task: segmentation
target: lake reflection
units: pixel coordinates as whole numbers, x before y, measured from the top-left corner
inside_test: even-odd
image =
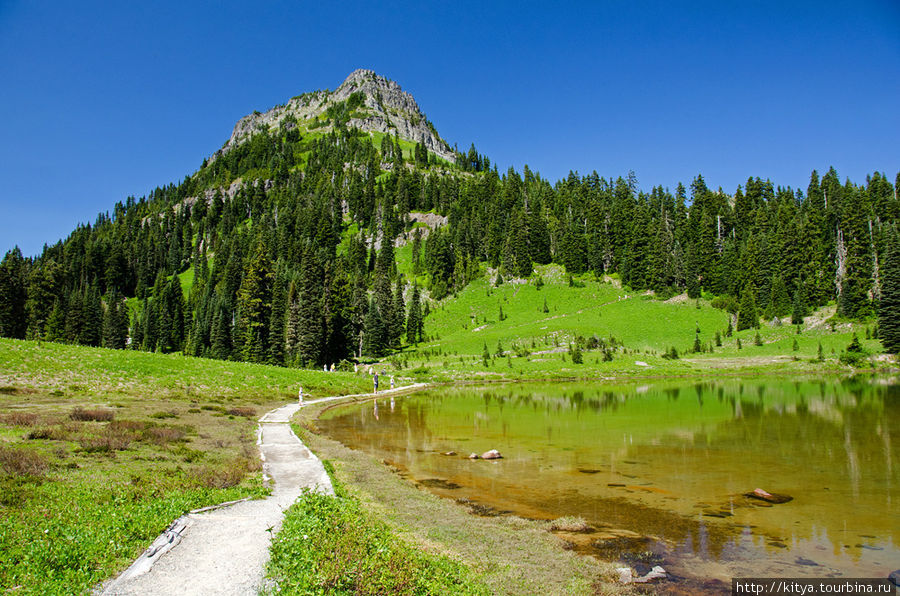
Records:
[[[900,436],[900,386],[878,379],[790,381],[766,380],[615,386],[593,383],[444,388],[400,398],[393,405],[388,398],[336,408],[322,415],[319,427],[337,440],[391,462],[439,494],[534,518],[581,516],[599,530],[574,542],[584,551],[629,561],[630,551],[653,554],[637,562],[660,561],[675,574],[728,580],[735,576],[884,577],[900,566]],[[772,505],[742,496],[757,488],[794,497],[790,503]],[[497,448],[505,458],[498,461],[471,461],[465,456]]]

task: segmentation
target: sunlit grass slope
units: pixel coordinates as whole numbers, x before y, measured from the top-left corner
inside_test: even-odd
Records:
[[[796,326],[762,321],[760,328],[727,334],[730,314],[712,306],[708,300],[690,300],[683,296],[664,301],[648,293],[631,291],[612,280],[597,280],[590,274],[570,280],[561,267],[550,265],[537,269],[543,284],[536,283],[537,275],[530,280],[512,280],[495,286],[490,275],[475,281],[454,296],[439,302],[424,323],[429,340],[409,349],[399,361],[411,369],[420,369],[420,375],[456,378],[494,376],[570,377],[574,376],[699,374],[744,369],[776,371],[842,369],[839,358],[856,332],[864,348],[872,355],[882,352],[880,342],[866,337],[871,328],[862,323],[832,322],[833,309],[826,308],[807,318],[798,335]],[[571,350],[580,335],[587,342],[593,335],[602,340],[600,349],[582,349],[582,364],[573,363]],[[612,347],[605,361],[602,344]],[[663,357],[674,348],[678,359]],[[878,366],[876,359],[866,359],[866,366]],[[696,340],[703,350],[695,353]],[[490,357],[485,366],[485,347]]]
[[[27,594],[87,593],[94,585],[123,569],[175,518],[191,509],[264,493],[256,444],[256,419],[265,412],[296,398],[298,385],[311,397],[365,391],[371,386],[363,375],[311,371],[147,353],[2,339],[0,343],[0,591]]]

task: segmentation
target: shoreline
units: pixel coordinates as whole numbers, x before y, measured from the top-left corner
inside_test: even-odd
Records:
[[[332,458],[338,470],[347,465],[347,460],[353,460],[350,478],[342,478],[345,483],[353,486],[355,490],[372,498],[363,500],[370,510],[388,519],[403,518],[395,509],[404,507],[404,499],[396,496],[391,499],[371,495],[378,490],[369,486],[370,476],[388,474],[396,485],[405,485],[408,489],[427,493],[442,501],[445,505],[436,509],[436,516],[457,519],[459,511],[471,517],[481,517],[477,510],[479,504],[473,501],[464,505],[449,496],[431,492],[416,479],[409,476],[400,464],[395,464],[341,444],[318,429],[318,420],[323,413],[339,406],[348,405],[347,401],[336,401],[304,413],[299,422],[309,434],[309,442],[317,452],[324,447],[323,458]],[[488,523],[504,518],[515,518],[538,527],[556,541],[549,549],[572,551],[595,561],[604,569],[596,576],[602,587],[594,587],[604,593],[631,593],[628,588],[618,582],[618,577],[610,577],[609,567],[624,566],[615,560],[610,560],[586,547],[595,539],[589,536],[599,530],[591,525],[573,540],[564,532],[552,532],[552,519],[538,519],[519,513],[500,512],[500,517],[487,517]],[[799,377],[840,379],[856,375],[884,375],[884,371],[860,370],[849,373],[840,370],[828,375],[812,374],[806,371],[772,371],[742,374],[738,371],[730,371],[726,374],[672,376],[635,378],[593,379],[616,384],[665,379],[675,381],[688,379],[709,380],[747,377],[757,379],[762,377],[783,378]],[[707,578],[702,575],[679,574],[677,578],[662,583],[658,587],[667,591],[674,588],[676,593],[709,594],[722,593],[727,587],[718,579]],[[562,383],[586,380],[568,378],[546,379],[516,379],[473,380],[456,382],[437,382],[418,387],[416,391],[439,387],[490,385],[517,382],[538,383]],[[414,536],[431,535],[427,528],[440,521],[422,521],[424,528],[414,528],[408,531]],[[490,516],[496,515],[489,506],[484,508]],[[393,492],[403,492],[398,488]]]

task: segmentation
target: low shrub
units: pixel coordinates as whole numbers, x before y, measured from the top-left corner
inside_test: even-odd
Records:
[[[79,439],[79,445],[84,452],[93,453],[110,453],[114,451],[125,451],[130,445],[130,441],[121,437],[116,437],[92,435],[88,435]]]
[[[14,476],[40,476],[44,474],[48,467],[48,460],[46,456],[32,449],[17,447],[10,447],[0,446],[0,465],[7,474]]]
[[[249,418],[255,418],[257,415],[255,408],[243,406],[241,407],[236,407],[228,409],[227,412],[230,415],[237,416],[241,416]]]
[[[180,429],[172,427],[151,427],[146,430],[145,435],[150,442],[158,445],[162,445],[173,442],[183,441],[185,438],[185,432]]]
[[[150,417],[156,419],[161,419],[178,418],[179,414],[173,411],[162,411],[151,414]]]
[[[96,409],[90,410],[79,407],[75,407],[70,415],[70,419],[78,421],[100,421],[105,422],[112,421],[115,416],[115,411],[108,409]]]
[[[223,464],[216,466],[203,466],[195,469],[191,475],[195,483],[204,488],[217,489],[229,488],[240,484],[248,473],[258,471],[262,464],[258,457],[249,457],[245,451],[245,455],[237,457]]]
[[[137,432],[142,431],[147,428],[148,424],[146,422],[129,420],[112,421],[109,426],[112,429],[118,431],[128,431]]]
[[[72,423],[49,426],[39,426],[34,428],[25,435],[26,440],[57,440],[59,441],[71,439],[73,435],[77,435],[80,429],[80,426]]]
[[[4,424],[10,426],[17,426],[30,427],[36,425],[38,418],[35,413],[27,412],[13,412],[2,417],[0,420]]]

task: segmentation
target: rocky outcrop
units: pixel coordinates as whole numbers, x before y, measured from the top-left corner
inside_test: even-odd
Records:
[[[442,139],[421,111],[412,95],[402,90],[397,83],[380,76],[370,70],[358,69],[349,75],[345,81],[334,91],[317,91],[294,97],[285,104],[273,108],[264,113],[256,112],[240,119],[235,126],[231,136],[220,151],[225,152],[247,140],[258,131],[276,128],[289,116],[293,116],[301,126],[313,124],[316,131],[330,130],[330,126],[322,123],[328,108],[347,100],[356,92],[363,93],[363,105],[353,111],[346,125],[366,131],[397,135],[401,138],[416,143],[423,143],[427,150],[451,162],[456,161],[450,146]]]

